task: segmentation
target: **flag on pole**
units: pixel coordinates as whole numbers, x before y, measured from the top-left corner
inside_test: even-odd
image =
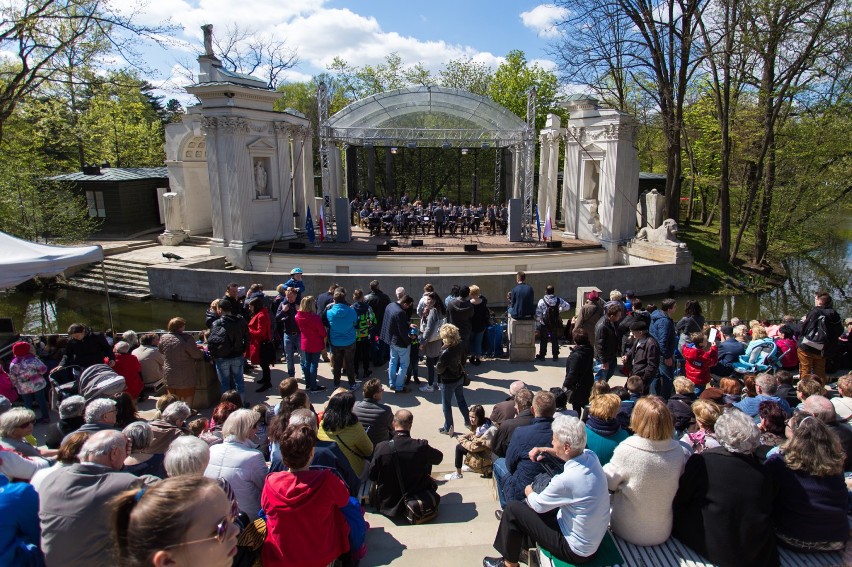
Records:
[[[543,231],[542,235],[545,242],[548,238],[552,238],[552,226],[550,206],[548,205],[546,213],[546,217]]]
[[[542,227],[541,225],[538,207],[536,204],[535,211],[535,217],[537,228],[538,236],[538,240],[541,240],[542,236]]]
[[[307,212],[305,226],[305,230],[307,234],[308,238],[311,243],[314,243],[316,236],[313,223],[312,218],[310,207],[308,207]]]
[[[321,242],[325,240],[326,234],[326,227],[324,213],[324,207],[321,206],[319,209],[319,214],[318,219],[319,221],[320,239]]]

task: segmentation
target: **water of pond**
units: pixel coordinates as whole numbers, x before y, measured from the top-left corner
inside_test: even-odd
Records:
[[[814,292],[821,289],[829,291],[835,299],[835,306],[842,316],[852,316],[852,219],[846,218],[818,249],[787,260],[787,266],[790,276],[783,286],[765,293],[733,296],[680,294],[680,299],[694,298],[700,300],[706,319],[711,320],[727,320],[734,316],[744,319],[776,319],[785,314],[801,315],[807,312],[813,304]],[[60,289],[46,289],[41,291],[0,293],[0,317],[11,317],[18,332],[28,334],[63,333],[71,323],[81,322],[100,330],[110,325],[104,295]],[[152,330],[165,328],[170,317],[183,317],[187,322],[187,329],[204,329],[205,304],[169,301],[165,300],[134,301],[112,298],[113,323],[116,329]],[[642,297],[646,302],[659,303],[665,296]],[[677,305],[682,308],[683,300]]]

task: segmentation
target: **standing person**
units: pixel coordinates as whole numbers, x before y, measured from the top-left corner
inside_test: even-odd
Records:
[[[681,376],[684,372],[684,366],[683,347],[689,342],[690,336],[694,333],[703,332],[705,320],[702,314],[701,306],[697,300],[687,300],[684,307],[684,316],[675,324],[675,330],[678,336],[678,342],[675,354],[677,365],[676,373]]]
[[[113,508],[113,536],[119,565],[154,567],[168,565],[172,567],[188,567],[202,564],[206,567],[229,567],[233,561],[239,530],[231,511],[231,504],[222,488],[212,480],[190,476],[165,479],[146,490],[129,490],[115,497],[111,504]]]
[[[213,357],[222,392],[230,390],[233,384],[240,395],[244,396],[244,354],[248,346],[249,331],[247,322],[239,313],[239,307],[234,301],[224,299],[219,303],[223,316],[213,324],[208,341],[208,349]]]
[[[407,310],[412,308],[414,302],[412,298],[406,295],[396,302],[389,304],[385,313],[381,333],[381,340],[390,347],[390,362],[388,368],[389,387],[396,393],[405,393],[410,390],[404,385],[408,366],[410,361],[410,338],[409,333],[410,325]]]
[[[828,293],[819,292],[815,296],[815,307],[805,316],[798,342],[799,371],[801,375],[814,374],[820,377],[821,382],[826,383],[826,361],[835,347],[843,331],[840,315],[833,309],[833,299]]]
[[[16,390],[22,397],[25,404],[29,409],[34,409],[34,404],[38,404],[41,415],[38,423],[50,423],[50,417],[49,409],[45,395],[47,382],[44,376],[48,369],[42,361],[32,353],[32,346],[29,342],[20,341],[13,344],[12,351],[14,357],[11,361],[9,368],[9,375]]]
[[[124,341],[119,341],[114,344],[115,364],[112,371],[125,378],[126,390],[134,401],[139,399],[142,393],[144,386],[141,371],[141,365],[138,359],[134,355],[130,353],[130,345]]]
[[[451,405],[454,394],[459,408],[464,420],[465,426],[469,428],[469,409],[464,396],[463,370],[464,350],[457,326],[447,323],[440,328],[440,336],[443,342],[443,347],[436,366],[441,393],[442,408],[444,419],[444,425],[438,432],[452,437],[454,434],[454,426]]]
[[[295,300],[298,304],[300,302],[305,291],[306,287],[303,281],[303,270],[299,267],[294,267],[290,273],[290,278],[283,284],[285,288],[295,288],[297,296]]]
[[[522,271],[518,271],[516,275],[516,284],[509,294],[509,304],[508,313],[513,319],[522,320],[526,320],[533,319],[535,315],[535,307],[534,292],[532,287],[526,283],[526,274]]]
[[[710,379],[711,370],[718,362],[718,352],[716,344],[710,344],[703,332],[695,332],[690,335],[690,342],[684,345],[682,351],[685,361],[685,375],[695,386],[696,395],[701,393],[705,388]]]
[[[548,339],[551,344],[553,360],[557,360],[559,352],[559,339],[562,334],[563,325],[560,312],[570,310],[570,304],[566,301],[555,295],[555,289],[553,285],[547,285],[545,295],[537,304],[535,317],[539,330],[540,343],[539,354],[535,357],[540,360],[544,359],[546,354]]]
[[[139,361],[141,368],[141,373],[144,387],[151,392],[156,392],[163,381],[164,373],[165,358],[158,348],[160,340],[159,334],[153,333],[145,333],[140,338],[140,346],[133,350],[132,353]]]
[[[327,332],[320,317],[315,311],[316,306],[314,297],[309,295],[302,299],[296,318],[296,322],[300,332],[302,353],[301,358],[301,365],[306,389],[312,392],[324,391],[326,387],[317,384],[317,369],[321,353],[323,349]]]
[[[299,327],[296,322],[296,316],[298,311],[299,303],[297,288],[288,286],[285,290],[285,298],[280,303],[276,312],[275,317],[282,339],[283,348],[286,358],[288,377],[295,377],[295,355],[300,349],[300,336]]]
[[[255,392],[265,392],[271,388],[271,377],[270,364],[274,359],[274,347],[270,343],[272,339],[270,318],[261,298],[253,298],[247,302],[250,319],[248,324],[249,342],[246,357],[251,364],[260,364],[262,371],[262,377]]]
[[[469,286],[462,286],[459,290],[458,296],[447,304],[447,322],[454,325],[458,328],[462,343],[463,351],[463,361],[466,361],[472,328],[472,319],[474,312],[474,307],[470,300],[470,290]]]
[[[475,285],[469,286],[470,296],[470,302],[473,307],[473,314],[471,318],[471,332],[469,342],[469,350],[471,363],[477,366],[481,364],[481,358],[483,350],[483,338],[490,321],[490,311],[487,304],[487,298],[481,294],[479,286]]]
[[[194,397],[196,380],[195,365],[197,360],[202,360],[204,356],[191,335],[185,332],[185,321],[178,317],[170,320],[167,326],[168,332],[161,337],[157,348],[164,358],[163,375],[168,393],[172,394],[191,406]]]
[[[575,327],[582,327],[586,332],[588,337],[593,337],[597,322],[602,318],[604,313],[603,304],[600,300],[600,294],[595,290],[589,292],[586,301],[582,307],[578,307],[579,311],[575,318]]]
[[[359,366],[363,369],[362,380],[367,380],[372,374],[370,367],[370,357],[371,337],[377,324],[377,319],[371,307],[366,302],[362,289],[355,289],[353,293],[353,307],[357,315],[354,366],[357,375]]]
[[[383,325],[385,311],[390,302],[389,296],[380,289],[378,280],[372,280],[369,285],[370,289],[370,293],[365,296],[365,300],[374,312],[377,321],[377,325],[371,338],[371,342],[376,345],[376,355],[373,361],[374,366],[379,366],[389,359],[389,346],[381,340],[380,335]]]
[[[595,353],[595,363],[598,368],[595,373],[595,379],[608,381],[614,374],[616,368],[618,351],[620,344],[617,327],[622,311],[619,305],[611,304],[605,310],[605,316],[600,319],[596,325],[594,349]]]
[[[440,336],[440,329],[446,321],[446,306],[435,291],[426,294],[426,298],[421,318],[420,331],[420,351],[426,357],[427,377],[427,384],[420,387],[420,391],[433,393],[435,385],[435,367],[441,352],[442,342]]]
[[[332,350],[334,386],[339,386],[343,368],[345,368],[350,390],[354,390],[356,386],[356,370],[354,362],[355,351],[357,315],[355,309],[345,303],[346,291],[342,288],[337,288],[334,293],[332,306],[327,309],[326,315],[329,325],[329,344]]]
[[[590,343],[588,335],[583,327],[576,327],[572,334],[574,345],[571,353],[566,361],[566,373],[563,388],[572,392],[570,402],[574,411],[580,416],[584,407],[588,404],[594,379],[594,350]]]
[[[675,299],[667,298],[662,301],[660,307],[651,314],[651,324],[648,333],[656,340],[659,347],[661,361],[656,379],[651,383],[650,388],[651,393],[659,396],[666,400],[671,396],[675,370],[674,359],[678,341],[674,323],[671,316],[675,309],[676,303]]]
[[[657,376],[660,364],[660,355],[659,346],[656,340],[648,332],[648,326],[646,322],[639,320],[630,325],[630,332],[633,337],[633,342],[631,347],[627,356],[631,359],[631,375],[641,376],[644,384],[649,386]]]
[[[65,348],[65,353],[54,370],[54,372],[66,366],[78,366],[84,369],[95,364],[104,364],[104,359],[108,358],[108,366],[114,366],[114,354],[111,347],[104,334],[100,333],[95,333],[89,328],[76,322],[68,327],[69,340]]]

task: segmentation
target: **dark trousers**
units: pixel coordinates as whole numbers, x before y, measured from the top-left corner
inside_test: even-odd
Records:
[[[356,373],[360,365],[363,369],[365,379],[370,368],[370,353],[371,343],[369,338],[357,340],[355,344],[354,365]]]
[[[460,444],[458,444],[455,449],[455,469],[461,469],[463,463],[463,459],[465,455],[466,455],[470,452]]]
[[[335,387],[340,385],[342,368],[345,368],[348,381],[350,385],[355,385],[355,366],[354,362],[355,346],[355,342],[353,344],[343,347],[332,346],[333,369],[333,378]]]
[[[571,549],[560,530],[556,516],[556,510],[543,514],[539,514],[534,511],[523,501],[510,501],[504,509],[503,513],[494,542],[494,548],[509,562],[517,563],[522,549],[530,548],[537,544],[546,549],[556,557],[569,563],[587,563],[591,558],[579,556]]]
[[[548,341],[551,345],[553,358],[557,358],[559,354],[559,332],[555,331],[552,332],[545,327],[541,327],[539,335],[539,357],[542,358],[546,356]]]

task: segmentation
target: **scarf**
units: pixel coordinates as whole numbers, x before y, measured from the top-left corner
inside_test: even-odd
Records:
[[[593,415],[589,415],[588,420],[586,424],[588,428],[600,436],[609,437],[617,433],[620,427],[618,423],[615,419],[608,420],[604,420],[597,418]]]

